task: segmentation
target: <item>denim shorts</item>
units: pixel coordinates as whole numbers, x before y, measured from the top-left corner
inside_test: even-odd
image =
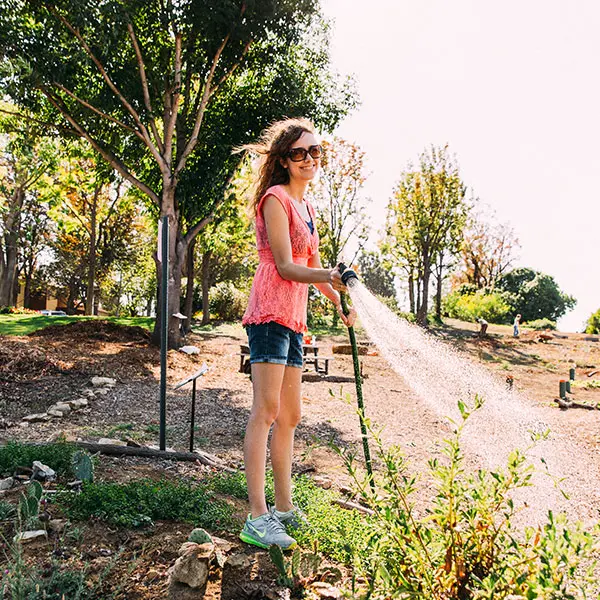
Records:
[[[302,349],[303,335],[292,330],[276,322],[272,321],[267,323],[247,325],[246,329],[248,336],[250,351],[250,363],[266,363],[283,364],[287,366],[302,368],[303,364],[303,353]]]

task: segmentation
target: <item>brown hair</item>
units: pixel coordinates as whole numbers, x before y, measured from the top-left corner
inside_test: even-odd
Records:
[[[256,181],[253,188],[250,205],[250,210],[254,216],[261,199],[268,188],[275,185],[287,184],[289,180],[289,171],[282,166],[281,161],[297,140],[305,133],[315,133],[314,125],[307,119],[303,118],[292,118],[274,122],[263,131],[257,143],[244,145],[238,151],[248,151],[260,155]]]

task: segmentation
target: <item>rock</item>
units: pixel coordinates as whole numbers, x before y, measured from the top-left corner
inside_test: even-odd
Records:
[[[23,421],[30,423],[41,422],[49,421],[51,417],[46,413],[38,413],[34,414],[31,414],[24,417],[23,416]]]
[[[211,536],[214,543],[217,549],[222,551],[226,553],[230,551],[234,546],[234,544],[224,539],[220,538],[216,536]]]
[[[53,417],[60,418],[61,418],[66,415],[65,414],[64,412],[55,408],[49,408],[47,414]]]
[[[112,387],[116,385],[116,379],[108,377],[94,376],[91,381],[93,387],[101,387],[108,386]]]
[[[147,571],[145,579],[149,581],[152,581],[160,577],[161,575],[159,571],[153,568],[151,568]]]
[[[87,389],[83,391],[83,395],[90,399],[96,398],[95,397],[95,393],[94,391],[90,389]]]
[[[120,440],[108,438],[102,438],[97,442],[100,444],[112,445],[119,446],[127,446],[127,442]]]
[[[202,544],[195,544],[191,542],[185,542],[180,549],[181,555],[170,570],[170,583],[182,583],[194,589],[204,588],[208,579],[210,561],[214,553],[214,546],[212,543]]]
[[[73,480],[75,481],[68,482],[66,485],[67,488],[74,490],[78,490],[82,487],[83,483],[83,481],[79,480]]]
[[[53,443],[54,442],[75,442],[77,437],[71,433],[67,432],[63,430],[60,430],[51,435],[46,441]]]
[[[68,404],[72,409],[77,410],[81,408],[87,407],[89,403],[87,399],[83,398],[68,401]]]
[[[309,589],[316,594],[318,598],[325,600],[341,600],[342,596],[341,591],[329,584],[324,582],[315,582],[311,584]]]
[[[8,477],[8,478],[0,480],[0,490],[8,490],[12,488],[16,484],[16,480],[12,477]]]
[[[31,479],[34,479],[38,481],[53,481],[56,477],[56,472],[51,468],[44,464],[39,461],[34,461],[33,464],[33,471],[32,469]]]
[[[48,529],[52,532],[58,535],[64,532],[65,529],[68,522],[66,519],[52,519],[48,521]]]
[[[96,395],[99,396],[105,396],[109,393],[109,389],[111,388],[106,387],[104,388],[100,388],[96,390]]]
[[[13,538],[15,542],[20,541],[26,543],[34,540],[42,538],[47,538],[47,532],[44,530],[37,530],[33,531],[28,531],[18,534]]]
[[[198,354],[200,353],[200,349],[198,347],[191,345],[187,345],[179,348],[179,351],[183,352],[189,355],[193,355]]]
[[[313,477],[313,482],[318,486],[322,488],[327,490],[331,488],[332,486],[332,482],[328,477],[320,475],[317,475]]]

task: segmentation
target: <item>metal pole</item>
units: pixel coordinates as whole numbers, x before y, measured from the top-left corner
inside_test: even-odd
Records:
[[[566,399],[566,381],[564,380],[560,380],[559,383],[559,397],[562,399]]]
[[[196,395],[196,379],[193,380],[192,394],[191,417],[190,434],[189,451],[194,453],[194,437],[195,417]]]
[[[575,368],[570,368],[569,371],[569,379],[574,381],[575,379]]]
[[[169,229],[168,216],[162,217],[162,240],[161,238],[162,250],[161,309],[160,340],[160,393],[159,448],[164,451],[166,448],[166,402],[167,368],[168,332],[168,323],[169,319],[168,314],[169,248]]]

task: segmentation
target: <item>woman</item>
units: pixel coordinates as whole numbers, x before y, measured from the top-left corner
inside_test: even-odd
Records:
[[[291,471],[295,428],[301,419],[301,379],[303,363],[302,341],[306,326],[308,284],[312,283],[333,302],[343,322],[350,327],[354,322],[356,314],[352,309],[347,317],[343,314],[338,291],[344,289],[338,268],[328,269],[322,267],[318,251],[319,242],[314,209],[304,198],[306,188],[318,171],[322,151],[311,123],[304,119],[288,119],[273,124],[264,132],[259,143],[243,148],[262,155],[252,205],[255,217],[259,263],[252,286],[248,307],[242,321],[248,332],[253,390],[253,404],[245,435],[244,455],[250,511],[240,537],[245,542],[266,548],[274,544],[288,550],[296,545],[296,541],[286,533],[285,526],[296,527],[306,519],[293,504],[291,492]],[[264,493],[267,441],[272,426],[271,459],[274,477],[275,507],[268,511]]]

